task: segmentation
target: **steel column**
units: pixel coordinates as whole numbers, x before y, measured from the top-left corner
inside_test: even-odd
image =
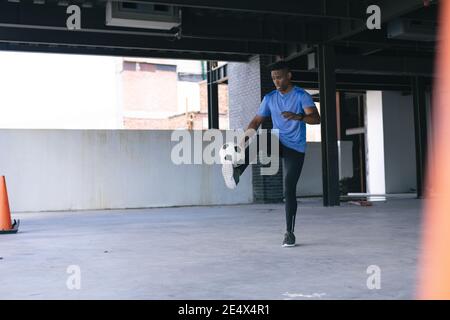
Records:
[[[337,135],[336,89],[335,62],[335,57],[334,48],[329,45],[318,45],[319,70],[320,92],[321,128],[322,152],[323,202],[324,206],[338,206],[340,202],[339,177]]]

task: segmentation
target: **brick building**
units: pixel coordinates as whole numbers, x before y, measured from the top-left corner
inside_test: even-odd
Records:
[[[124,58],[119,68],[120,99],[122,104],[123,126],[128,129],[208,129],[207,102],[207,90],[205,70],[205,63],[201,61],[191,61],[173,60]],[[228,88],[227,84],[220,84],[219,89],[219,117],[220,129],[229,129],[228,112]]]

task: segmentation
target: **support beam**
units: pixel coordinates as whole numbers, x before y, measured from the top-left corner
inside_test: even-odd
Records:
[[[416,168],[417,190],[417,198],[423,198],[425,191],[425,174],[427,151],[427,125],[426,106],[425,83],[424,79],[421,77],[412,77],[412,85],[414,109],[415,138],[416,158]]]
[[[427,57],[410,57],[376,56],[346,55],[338,55],[335,59],[335,67],[337,73],[355,73],[362,74],[385,75],[398,75],[409,76],[413,75],[432,76],[433,72],[434,61],[433,57],[425,58]],[[316,53],[311,53],[307,55],[308,70],[318,70],[318,58]]]
[[[409,92],[411,87],[404,87],[384,86],[381,84],[356,84],[340,83],[336,83],[336,91],[347,91],[364,92],[368,90],[396,91]],[[319,90],[319,82],[308,82],[298,81],[294,80],[293,83],[300,87],[307,89],[315,90]]]
[[[387,86],[398,86],[411,87],[411,77],[394,75],[371,75],[351,73],[340,73],[336,72],[336,79],[337,83],[360,84],[383,84]],[[317,71],[302,70],[294,68],[292,68],[292,79],[295,81],[319,82],[319,77]]]
[[[336,60],[336,72],[357,72],[361,74],[399,75],[416,75],[431,76],[433,73],[434,58],[396,57],[370,56],[365,56],[339,55]]]
[[[355,46],[362,47],[366,49],[372,50],[376,48],[385,49],[393,49],[393,48],[406,50],[412,52],[422,51],[427,52],[433,53],[435,49],[436,45],[436,41],[422,41],[404,40],[394,39],[388,38],[387,31],[386,27],[382,26],[381,30],[369,30],[367,29],[351,37],[344,40],[338,41],[335,43],[344,46]]]
[[[343,91],[365,91],[369,90],[382,91],[392,91],[411,92],[411,77],[404,76],[386,75],[387,76],[375,75],[345,74],[336,73],[336,90]],[[306,70],[293,69],[292,73],[293,75],[293,83],[301,87],[309,89],[319,89],[319,77],[317,73]],[[432,84],[433,78],[424,76],[425,84],[429,89]]]
[[[45,53],[74,54],[107,56],[128,57],[153,58],[175,59],[192,60],[214,60],[236,62],[247,62],[250,56],[212,53],[198,53],[174,51],[143,50],[116,48],[101,48],[65,46],[43,45],[32,45],[24,43],[0,43],[0,51],[9,51],[26,52]]]
[[[334,61],[335,55],[333,47],[328,45],[318,45],[319,68],[320,90],[321,128],[322,146],[323,202],[324,206],[336,206],[340,204],[339,176],[337,136],[336,90],[336,82],[334,66]]]
[[[220,40],[184,39],[177,40],[154,36],[127,34],[118,34],[61,30],[43,30],[3,27],[0,27],[0,42],[7,43],[26,43],[52,45],[73,46],[97,48],[114,48],[140,50],[163,50],[184,52],[209,53],[250,55],[255,54],[278,54],[283,51],[281,44],[271,44],[252,42],[226,41]]]
[[[218,89],[218,83],[214,81],[214,76],[213,74],[216,67],[216,62],[208,61],[207,64],[207,81],[208,103],[208,129],[219,129],[219,110]]]

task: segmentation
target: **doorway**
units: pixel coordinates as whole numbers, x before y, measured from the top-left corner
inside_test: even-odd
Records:
[[[338,109],[339,121],[338,130],[338,139],[340,142],[340,162],[345,169],[341,169],[340,185],[341,189],[341,195],[346,195],[349,193],[366,193],[366,177],[365,126],[364,115],[365,93],[361,92],[339,92],[338,99]],[[351,158],[351,166],[348,162]]]

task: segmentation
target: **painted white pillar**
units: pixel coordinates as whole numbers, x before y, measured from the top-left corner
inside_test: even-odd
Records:
[[[382,91],[367,91],[365,111],[366,141],[366,171],[367,193],[375,196],[370,196],[368,200],[373,201],[382,201],[386,200],[385,194],[386,190],[385,179],[384,137],[383,128],[383,110]]]

